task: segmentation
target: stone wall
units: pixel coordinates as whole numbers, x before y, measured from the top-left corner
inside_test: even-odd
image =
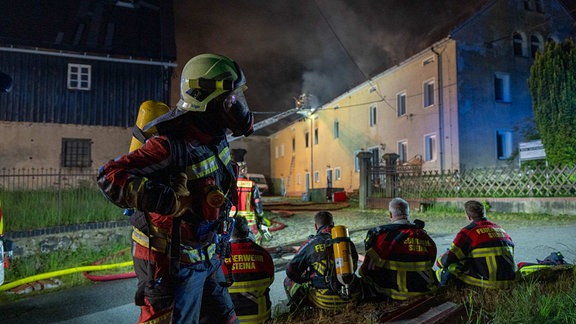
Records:
[[[130,236],[132,228],[126,222],[116,223],[97,224],[100,226],[90,226],[91,224],[66,227],[22,232],[10,233],[6,233],[6,238],[13,241],[13,257],[18,257],[49,253],[57,251],[68,250],[74,251],[81,246],[87,246],[95,250],[98,250],[105,246],[117,244],[126,244],[126,248],[130,246]]]

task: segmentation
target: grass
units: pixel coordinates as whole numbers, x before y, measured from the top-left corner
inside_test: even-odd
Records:
[[[465,306],[465,314],[454,322],[461,323],[576,323],[576,270],[572,267],[558,267],[548,271],[544,271],[545,275],[535,273],[519,281],[514,287],[507,290],[492,290],[466,286],[459,288],[452,287],[442,288],[435,296]],[[333,323],[364,323],[368,324],[379,323],[379,319],[407,304],[406,302],[385,301],[387,302],[351,304],[346,308],[336,312],[307,308],[292,313],[288,312],[282,313],[271,321],[272,324],[289,323],[311,324],[326,321]]]

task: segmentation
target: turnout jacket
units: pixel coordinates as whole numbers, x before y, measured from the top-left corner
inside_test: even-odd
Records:
[[[238,215],[246,218],[253,234],[255,235],[256,241],[260,243],[262,239],[262,235],[260,232],[259,227],[263,222],[263,210],[260,192],[254,181],[244,177],[240,177],[237,181],[238,199],[238,205],[232,207],[232,215],[235,211]]]
[[[468,225],[460,230],[457,234],[450,248],[435,262],[439,268],[450,268],[450,273],[455,275],[464,282],[471,285],[489,288],[506,288],[516,280],[517,267],[514,261],[514,245],[510,236],[498,225],[484,218],[478,221],[473,221]],[[452,264],[456,271],[452,271]]]
[[[366,255],[359,272],[364,282],[373,287],[376,292],[397,300],[402,300],[432,292],[438,287],[432,267],[433,267],[437,252],[436,245],[424,229],[423,222],[418,221],[414,223],[393,223],[384,225],[371,229],[367,234],[365,242]]]
[[[101,191],[115,204],[124,208],[136,207],[130,202],[130,197],[137,188],[147,183],[172,187],[178,172],[184,172],[187,177],[186,186],[192,196],[193,202],[186,212],[177,218],[147,211],[135,213],[131,223],[134,225],[133,240],[142,247],[151,247],[154,252],[167,253],[171,239],[173,222],[178,219],[179,233],[182,250],[182,260],[186,263],[196,263],[209,258],[216,252],[217,233],[220,228],[223,215],[227,216],[231,203],[236,201],[236,185],[235,181],[236,171],[233,166],[226,138],[214,139],[190,125],[183,139],[176,139],[165,136],[155,136],[147,140],[141,148],[109,162],[101,168],[97,180]],[[206,186],[217,186],[226,196],[226,204],[217,210],[206,209],[205,190]],[[159,201],[158,197],[150,197]],[[139,257],[146,257],[140,253]]]
[[[225,259],[225,263],[222,268],[226,275],[229,270],[228,266],[231,266],[232,274],[234,282],[228,289],[235,307],[236,313],[241,323],[262,323],[271,318],[271,313],[270,286],[274,280],[274,264],[269,252],[249,238],[247,238],[231,241],[232,256]]]
[[[340,296],[339,291],[342,285],[337,281],[334,265],[334,260],[333,249],[329,242],[333,226],[326,225],[319,228],[315,236],[312,237],[302,245],[287,267],[286,274],[288,279],[298,284],[309,283],[313,289],[310,289],[307,296],[309,300],[314,306],[325,309],[338,309],[350,300]],[[353,271],[357,271],[358,258],[358,254],[354,244],[350,242],[353,264]]]

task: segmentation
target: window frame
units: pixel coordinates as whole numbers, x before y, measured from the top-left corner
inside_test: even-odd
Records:
[[[91,91],[91,65],[84,64],[68,63],[67,74],[67,89],[72,90]]]
[[[424,161],[427,162],[433,162],[437,160],[437,138],[436,133],[429,133],[431,134],[426,134],[424,137]]]
[[[84,138],[61,138],[61,159],[60,165],[65,168],[87,168],[92,167],[92,140]]]
[[[433,107],[435,104],[435,93],[434,89],[435,85],[435,81],[434,79],[430,79],[423,82],[423,107],[426,108]]]
[[[376,105],[371,105],[369,111],[369,121],[370,127],[375,127],[377,123],[377,116]]]
[[[502,103],[508,103],[512,102],[511,93],[511,82],[509,73],[499,72],[494,72],[494,101]]]
[[[513,148],[513,135],[511,130],[507,129],[497,129],[495,132],[495,142],[496,156],[497,160],[508,160],[512,156]]]
[[[407,109],[406,102],[407,98],[406,91],[403,91],[396,94],[396,100],[397,110],[396,108],[397,113],[397,117],[402,117],[406,115],[407,113]]]

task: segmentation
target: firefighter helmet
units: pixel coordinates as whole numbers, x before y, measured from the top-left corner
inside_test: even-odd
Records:
[[[180,89],[181,97],[176,106],[181,110],[201,112],[206,111],[207,103],[224,93],[239,90],[243,91],[246,87],[246,80],[243,73],[238,64],[227,57],[215,54],[201,54],[189,60],[182,71]]]
[[[176,108],[161,116],[146,125],[142,131],[146,131],[157,124],[177,118],[189,112],[200,113],[192,118],[195,124],[203,131],[211,135],[219,136],[226,128],[231,130],[234,136],[249,136],[253,131],[254,117],[247,104],[243,93],[246,89],[246,80],[242,71],[236,62],[224,56],[215,54],[201,54],[190,59],[183,69],[180,88],[181,96]]]

